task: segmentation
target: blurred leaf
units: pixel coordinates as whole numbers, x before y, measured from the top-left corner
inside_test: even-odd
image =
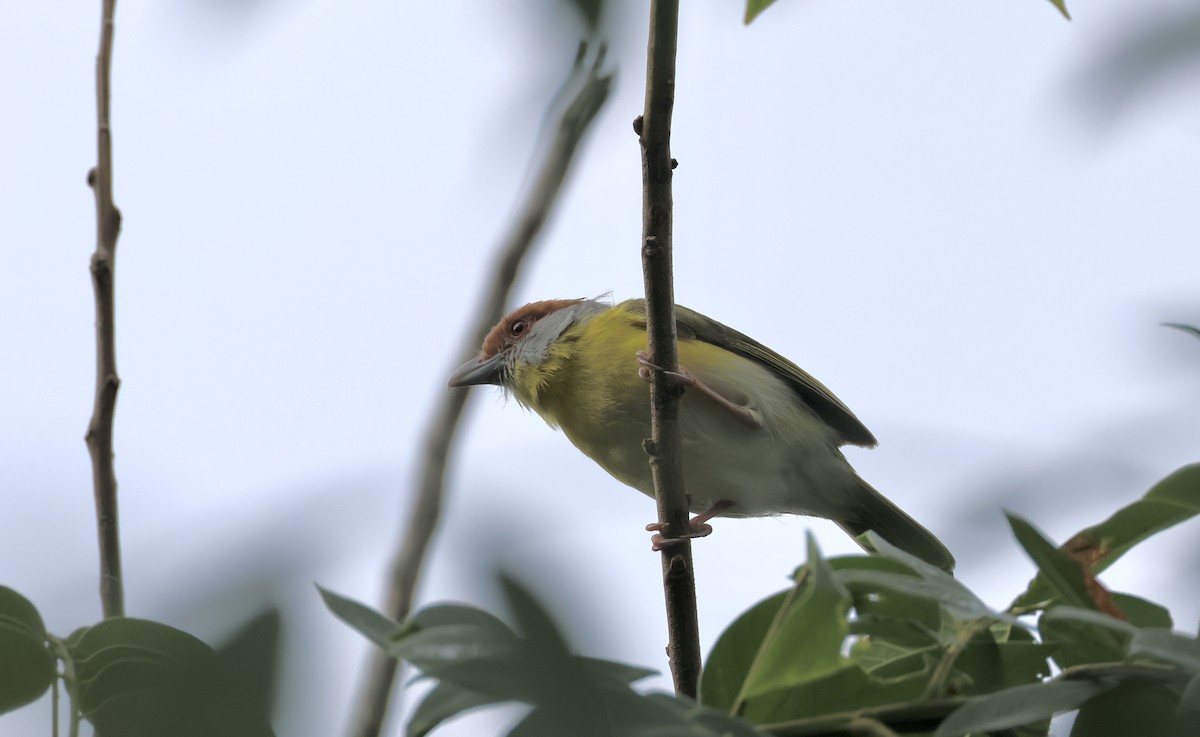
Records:
[[[499,637],[515,637],[515,634],[510,627],[497,617],[483,610],[470,606],[458,604],[435,604],[424,608],[415,613],[409,620],[409,628],[425,629],[448,625],[469,625],[492,633]]]
[[[1069,540],[1066,546],[1074,554],[1083,554],[1094,561],[1091,566],[1092,571],[1099,574],[1135,545],[1151,536],[1200,514],[1200,463],[1182,467],[1156,484],[1139,500],[1123,508],[1102,523],[1082,531]]]
[[[737,618],[720,636],[712,648],[704,667],[700,683],[700,703],[729,712],[733,708],[758,651],[772,623],[791,591],[784,591],[760,601]]]
[[[47,645],[47,634],[39,613],[31,602],[11,588],[0,586],[0,672],[0,715],[37,700],[50,687],[56,676],[56,660]]]
[[[447,719],[474,708],[503,701],[518,701],[534,707],[510,733],[519,737],[569,734],[580,737],[607,737],[612,734],[629,734],[634,725],[674,729],[682,724],[676,713],[630,689],[629,684],[655,672],[644,668],[574,655],[547,610],[522,584],[504,575],[499,579],[520,630],[520,636],[495,616],[469,606],[449,604],[433,605],[414,614],[402,631],[387,642],[389,652],[414,664],[424,677],[440,681],[417,708],[408,728],[409,735],[423,735]]]
[[[901,563],[911,571],[913,575],[880,571],[848,570],[839,575],[848,588],[856,585],[873,586],[898,594],[919,598],[937,604],[951,616],[962,621],[969,621],[984,618],[1016,622],[1015,618],[993,611],[971,591],[949,574],[897,548],[873,533],[869,533],[871,543],[882,556]]]
[[[239,723],[268,725],[274,700],[279,659],[278,653],[281,622],[279,611],[273,608],[251,619],[224,644],[216,649],[219,671],[225,675],[221,688],[226,696],[223,708]]]
[[[1200,339],[1200,328],[1190,325],[1178,323],[1165,322],[1161,325],[1176,329],[1189,334]]]
[[[1120,114],[1138,109],[1138,103],[1162,87],[1164,82],[1192,74],[1200,54],[1200,9],[1193,3],[1181,3],[1162,7],[1157,12],[1138,14],[1137,23],[1124,23],[1123,33],[1102,49],[1098,58],[1076,83],[1076,97],[1103,123],[1114,121]]]
[[[1172,629],[1174,625],[1171,615],[1167,609],[1153,602],[1128,594],[1113,592],[1113,601],[1126,615],[1130,624],[1140,628],[1155,628]]]
[[[388,649],[394,637],[400,633],[402,629],[400,624],[360,602],[339,595],[322,588],[318,584],[317,588],[328,609],[337,617],[380,647]]]
[[[250,718],[230,705],[236,701],[229,689],[240,687],[243,682],[226,670],[225,663],[212,648],[189,634],[157,622],[128,618],[111,618],[87,629],[69,646],[77,678],[78,706],[85,717],[94,725],[97,734],[130,737],[155,737],[166,734],[182,737],[198,737],[216,734],[231,737],[263,737],[273,734],[268,723],[256,715]]]
[[[878,639],[884,639],[896,645],[919,648],[935,643],[949,644],[953,639],[953,628],[947,628],[944,637],[941,605],[938,601],[925,597],[911,595],[905,591],[874,586],[846,575],[847,571],[865,570],[880,571],[911,577],[911,569],[899,562],[878,556],[857,555],[830,559],[830,565],[851,594],[856,617],[852,622],[852,631]]]
[[[744,25],[749,25],[760,14],[767,8],[775,2],[775,0],[747,0],[744,21]]]
[[[943,652],[941,646],[929,645],[916,649],[897,645],[885,639],[874,637],[864,637],[851,648],[850,659],[874,677],[883,678],[892,678],[901,677],[928,670],[931,663],[940,657]]]
[[[618,662],[590,658],[580,656],[579,660],[582,666],[591,673],[627,685],[647,677],[659,674],[656,670],[641,667]]]
[[[584,22],[589,34],[594,33],[599,26],[603,13],[605,4],[603,0],[563,0],[564,4],[573,9],[581,18]]]
[[[972,636],[958,654],[954,662],[954,667],[949,681],[952,686],[949,692],[954,695],[963,695],[978,694],[998,690],[1005,687],[1003,662],[1000,648],[989,629],[975,629]]]
[[[1086,560],[1093,574],[1099,574],[1135,545],[1155,534],[1191,518],[1200,512],[1200,464],[1191,464],[1176,471],[1155,485],[1139,500],[1119,510],[1105,521],[1081,531],[1070,539],[1064,546],[1078,560]],[[1024,593],[1014,601],[1011,609],[1019,613],[1043,608],[1054,600],[1055,593],[1043,575],[1039,574]]]
[[[961,737],[970,733],[980,733],[1016,727],[1049,719],[1055,714],[1075,709],[1095,696],[1111,688],[1112,684],[1087,680],[1061,680],[1040,684],[1023,685],[972,698],[943,721],[933,737]]]
[[[1148,658],[1175,665],[1185,670],[1193,676],[1200,674],[1200,642],[1196,638],[1161,629],[1139,629],[1133,635],[1129,643],[1127,654],[1131,658]]]
[[[1011,686],[1042,680],[1050,675],[1050,667],[1048,659],[1054,649],[1044,644],[1035,642],[1019,642],[1011,641],[999,644],[1004,685]]]
[[[1084,579],[1081,565],[1050,542],[1032,525],[1020,517],[1006,512],[1006,516],[1014,535],[1038,568],[1039,573],[1047,582],[1056,596],[1067,604],[1075,607],[1097,609],[1096,604],[1089,593]]]
[[[1065,5],[1065,0],[1050,0],[1051,3],[1058,9],[1065,19],[1070,20],[1072,19]]]
[[[849,632],[848,615],[851,599],[848,591],[834,575],[828,564],[821,556],[814,537],[808,532],[808,573],[798,585],[794,604],[788,604],[783,614],[775,621],[759,649],[759,656],[751,670],[744,687],[743,696],[749,698],[764,692],[792,686],[822,676],[843,666],[845,661],[841,654],[843,643]]]
[[[1048,621],[1070,621],[1083,623],[1112,631],[1119,634],[1131,636],[1137,632],[1137,627],[1130,623],[1091,609],[1086,609],[1062,605],[1046,610],[1041,619],[1042,624]]]
[[[928,678],[923,674],[892,679],[874,678],[858,665],[850,665],[823,677],[788,688],[761,695],[745,702],[743,714],[753,724],[775,724],[846,712],[854,712],[867,708],[915,701],[923,696]]]
[[[387,649],[390,654],[408,661],[429,677],[451,680],[478,691],[507,698],[517,698],[523,694],[524,686],[516,683],[516,677],[508,674],[509,669],[526,657],[516,637],[498,637],[491,630],[471,625],[454,624],[414,631],[391,644]]]
[[[1054,647],[1053,659],[1062,668],[1086,664],[1118,661],[1124,657],[1126,639],[1137,630],[1132,625],[1097,611],[1064,606],[1057,606],[1045,611],[1039,619],[1038,627],[1044,641]]]
[[[698,704],[688,699],[665,694],[650,694],[645,700],[673,717],[674,726],[664,729],[651,722],[640,720],[626,729],[612,734],[631,737],[669,737],[675,735],[682,737],[763,737],[761,733],[743,719]]]
[[[1200,674],[1190,680],[1186,686],[1180,699],[1179,710],[1182,712],[1200,712]]]
[[[502,702],[502,699],[472,691],[456,684],[447,682],[439,682],[416,707],[407,727],[406,736],[411,737],[422,737],[446,720],[479,707]]]
[[[857,617],[850,622],[850,632],[865,636],[857,642],[851,652],[851,659],[868,672],[885,665],[897,662],[940,641],[941,609],[936,595],[913,596],[909,591],[910,583],[916,580],[910,569],[901,562],[877,556],[852,555],[828,559],[827,564],[850,594]],[[778,593],[759,602],[735,619],[720,636],[708,655],[700,685],[700,701],[708,706],[727,711],[733,709],[751,667],[780,609],[790,597],[797,597],[800,589]],[[855,579],[852,574],[863,571],[895,574],[898,578],[889,580],[888,587],[876,586],[872,581]],[[802,566],[796,573],[797,578],[804,577],[806,568]],[[918,655],[916,669],[923,667]]]
[[[1194,737],[1200,733],[1200,714],[1177,714],[1178,697],[1175,692],[1163,683],[1151,680],[1129,678],[1107,692],[1103,698],[1094,699],[1083,706],[1075,720],[1070,737]]]

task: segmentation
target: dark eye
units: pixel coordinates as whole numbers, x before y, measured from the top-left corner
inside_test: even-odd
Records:
[[[521,320],[517,320],[512,323],[509,328],[509,332],[512,337],[519,337],[526,333],[529,327],[529,323],[526,320],[522,319]]]

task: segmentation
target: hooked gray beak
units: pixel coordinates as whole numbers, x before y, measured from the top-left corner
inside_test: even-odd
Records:
[[[486,359],[474,358],[469,360],[453,372],[447,385],[452,388],[489,384],[497,385],[501,384],[502,371],[505,365],[504,353],[500,352]]]

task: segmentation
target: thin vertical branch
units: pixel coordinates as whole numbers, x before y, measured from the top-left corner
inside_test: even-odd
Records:
[[[647,306],[648,343],[652,363],[674,372],[678,362],[672,270],[672,172],[675,164],[670,151],[670,137],[675,88],[675,65],[678,25],[678,0],[652,0],[648,47],[647,80],[644,113],[637,125],[642,149],[643,195],[643,232],[642,257]],[[679,390],[664,372],[654,372],[651,386],[652,436],[646,447],[649,454],[660,522],[666,524],[665,537],[683,540],[663,548],[662,559],[669,640],[668,651],[676,693],[696,697],[701,663],[696,595],[691,544],[682,537],[688,528],[688,501],[683,482],[678,419]]]
[[[523,260],[532,247],[561,191],[580,141],[608,97],[613,76],[598,74],[605,55],[601,46],[590,69],[583,66],[582,48],[573,74],[564,85],[563,92],[579,87],[574,99],[564,109],[540,169],[499,254],[486,296],[479,304],[473,328],[460,354],[467,355],[478,350],[487,332],[503,314]],[[426,553],[439,520],[447,467],[468,391],[445,391],[425,435],[418,482],[406,526],[390,568],[384,612],[402,622],[410,612]],[[374,650],[367,668],[352,733],[357,737],[376,737],[381,731],[386,719],[399,663],[381,650]]]
[[[98,164],[88,173],[88,182],[95,194],[97,218],[97,243],[90,264],[96,307],[96,337],[97,345],[96,384],[93,413],[87,429],[86,440],[91,458],[100,553],[100,592],[104,617],[124,616],[124,599],[118,521],[117,488],[113,463],[113,420],[118,389],[120,384],[116,366],[114,316],[114,284],[115,252],[122,217],[113,200],[112,150],[110,120],[110,90],[115,0],[102,0],[102,20],[99,50],[96,65]]]

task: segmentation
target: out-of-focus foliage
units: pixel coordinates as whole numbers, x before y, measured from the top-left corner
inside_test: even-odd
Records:
[[[520,737],[567,735],[606,737],[613,735],[680,735],[748,737],[759,733],[742,720],[666,694],[641,695],[629,685],[655,672],[644,668],[574,655],[540,602],[512,578],[502,577],[500,581],[517,624],[515,629],[480,609],[456,604],[433,605],[418,612],[404,626],[391,621],[390,632],[385,632],[386,617],[361,604],[324,590],[320,592],[332,612],[393,655],[409,662],[437,684],[417,707],[406,729],[410,737],[425,735],[443,721],[466,711],[498,702],[515,701],[531,705],[529,713],[508,733]]]
[[[103,735],[178,735],[186,737],[219,734],[235,737],[260,737],[273,734],[268,721],[279,616],[272,612],[254,619],[224,648],[217,650],[185,632],[157,622],[130,618],[112,618],[76,632],[67,641],[75,676],[78,710]]]
[[[1190,325],[1175,323],[1163,323],[1164,326],[1173,328],[1194,336],[1200,338],[1200,328]],[[1197,48],[1200,49],[1200,34],[1198,34],[1198,39]]]
[[[1077,80],[1074,91],[1079,102],[1103,123],[1133,111],[1165,81],[1190,77],[1192,94],[1196,91],[1194,70],[1200,59],[1200,7],[1193,3],[1179,3],[1166,12],[1131,16],[1127,29],[1118,40],[1109,46]]]
[[[746,5],[744,19],[744,23],[748,25],[759,15],[770,6],[774,4],[776,0],[746,0]],[[1072,19],[1065,5],[1065,0],[1048,0],[1067,20]]]
[[[795,572],[793,587],[757,603],[730,625],[710,652],[702,677],[699,704],[671,696],[639,694],[629,685],[650,672],[638,667],[574,655],[541,605],[511,579],[502,579],[517,625],[514,629],[485,611],[447,603],[424,609],[401,625],[362,605],[322,590],[331,611],[394,656],[408,661],[436,683],[409,721],[409,736],[425,735],[446,719],[477,707],[509,701],[528,703],[533,709],[508,735],[538,737],[570,733],[606,735],[822,734],[932,732],[938,737],[993,734],[1046,735],[1054,715],[1078,711],[1070,737],[1112,737],[1129,734],[1166,737],[1200,734],[1200,643],[1194,635],[1171,631],[1171,615],[1155,603],[1105,590],[1094,575],[1132,545],[1200,511],[1200,466],[1187,466],[1160,482],[1143,498],[1058,548],[1026,520],[1009,515],[1014,537],[1040,570],[1027,602],[1003,612],[992,609],[956,578],[872,536],[880,555],[824,559],[810,537],[807,563]],[[1128,714],[1140,714],[1132,732]]]
[[[55,676],[55,659],[47,644],[47,634],[41,617],[31,602],[12,589],[0,586],[0,714],[17,708],[38,699],[52,684]]]
[[[1159,532],[1191,518],[1200,513],[1200,464],[1192,464],[1181,469],[1158,483],[1139,500],[1119,510],[1103,522],[1085,529],[1074,536],[1062,547],[1076,559],[1084,561],[1092,574],[1100,573],[1138,543]],[[1056,603],[1055,593],[1047,580],[1047,567],[1038,560],[1040,572],[1026,591],[1013,602],[1012,609],[1018,613],[1042,609]]]
[[[62,641],[48,635],[34,606],[11,589],[0,588],[0,703],[5,711],[36,699],[60,676],[68,696],[71,721],[88,720],[99,735],[199,737],[218,734],[233,737],[268,737],[273,734],[268,719],[274,691],[279,614],[271,610],[252,619],[218,650],[182,631],[157,622],[123,617],[111,618],[89,627],[81,628]],[[56,658],[62,661],[61,676],[56,666]]]

